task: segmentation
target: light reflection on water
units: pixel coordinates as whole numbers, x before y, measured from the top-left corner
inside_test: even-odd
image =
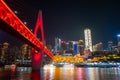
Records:
[[[47,66],[47,68],[42,68],[41,71],[36,71],[32,72],[31,68],[25,67],[20,67],[16,69],[18,70],[14,71],[5,71],[2,69],[0,69],[0,80],[120,80],[120,68],[88,68],[78,67],[80,68],[74,67],[53,67]]]
[[[120,80],[120,68],[114,68],[116,67],[112,68],[101,68],[95,67],[97,68],[93,67],[95,68],[91,67],[93,68],[85,68],[81,67],[77,68],[79,67],[69,68],[61,68],[63,67],[59,68],[58,67],[54,68],[48,68],[44,70],[44,75],[45,73],[44,80]]]

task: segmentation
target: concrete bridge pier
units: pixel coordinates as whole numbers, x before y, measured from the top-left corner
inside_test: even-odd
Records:
[[[40,70],[42,63],[42,55],[43,57],[42,52],[44,51],[40,50],[41,51],[37,52],[34,50],[32,50],[32,70],[35,71]]]

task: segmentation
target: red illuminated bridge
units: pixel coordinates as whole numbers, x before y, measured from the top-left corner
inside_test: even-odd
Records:
[[[42,23],[42,14],[40,11],[39,13],[36,26],[35,28],[34,35],[22,22],[12,11],[6,4],[3,0],[0,0],[0,28],[6,32],[19,39],[23,41],[33,47],[32,50],[32,68],[36,70],[39,69],[40,69],[40,64],[42,57],[42,51],[48,55],[52,60],[53,58],[53,54],[48,50],[46,46],[44,46],[44,35]],[[36,34],[37,32],[39,26],[41,31],[42,37],[42,41],[40,41],[36,36]],[[38,54],[36,54],[36,49],[37,51]]]

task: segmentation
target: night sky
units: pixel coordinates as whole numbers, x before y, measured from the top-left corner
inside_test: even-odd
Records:
[[[108,41],[113,41],[116,46],[117,37],[116,35],[120,33],[120,3],[115,1],[116,0],[110,1],[111,0],[106,1],[98,0],[94,1],[90,0],[5,0],[13,11],[18,11],[17,17],[18,16],[23,22],[26,21],[27,23],[27,27],[30,29],[34,29],[35,23],[37,18],[37,14],[39,10],[42,10],[43,16],[43,23],[45,34],[45,38],[47,43],[50,44],[54,44],[54,38],[57,37],[61,38],[63,40],[67,40],[65,41],[71,40],[75,40],[84,39],[84,29],[86,28],[90,28],[92,32],[92,38],[93,44],[95,44],[99,42],[103,42],[104,46],[105,44],[106,46]]]

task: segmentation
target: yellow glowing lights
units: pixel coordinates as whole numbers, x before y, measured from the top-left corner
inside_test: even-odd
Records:
[[[65,56],[57,55],[59,56],[54,56],[53,61],[54,62],[58,62],[59,64],[59,62],[72,63],[80,63],[84,62],[84,58],[83,57],[78,55],[74,56]]]

